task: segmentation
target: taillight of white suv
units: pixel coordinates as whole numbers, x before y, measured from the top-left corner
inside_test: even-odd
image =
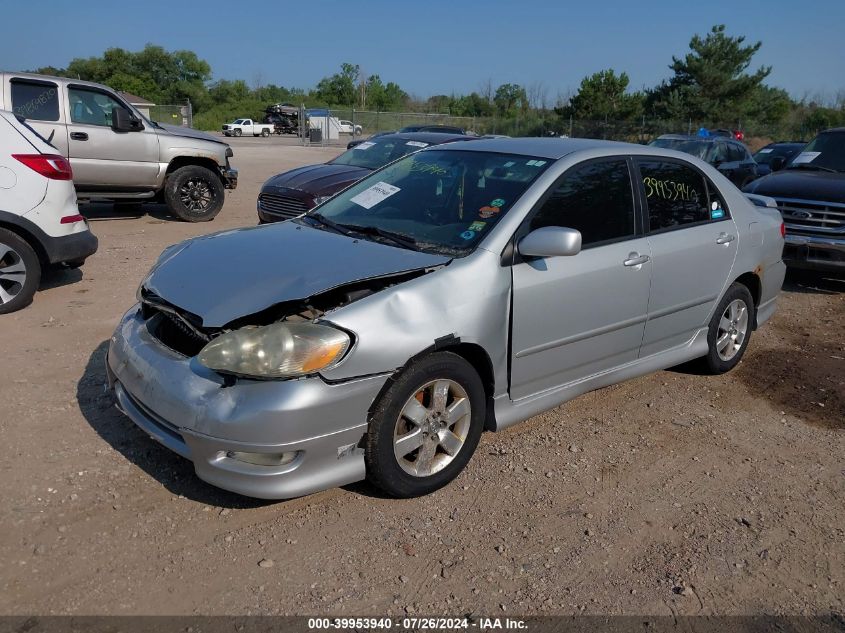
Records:
[[[12,154],[12,157],[43,176],[53,180],[72,180],[73,176],[72,168],[68,160],[62,156],[54,154],[42,154]]]

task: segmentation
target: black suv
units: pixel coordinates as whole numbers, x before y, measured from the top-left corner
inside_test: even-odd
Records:
[[[768,196],[775,199],[784,219],[787,233],[783,259],[790,267],[845,273],[845,127],[823,131],[813,140],[781,170],[759,179],[743,189],[748,193]]]
[[[683,152],[697,157],[711,164],[736,185],[741,188],[758,177],[757,164],[744,144],[731,138],[716,136],[705,137],[671,134],[665,134],[652,141],[649,145]]]

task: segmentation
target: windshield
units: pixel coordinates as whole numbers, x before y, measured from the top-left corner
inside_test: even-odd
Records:
[[[703,160],[707,160],[708,154],[712,144],[703,141],[682,139],[656,139],[648,145],[657,147],[671,149],[692,155]]]
[[[233,123],[233,124],[238,125],[243,123],[244,121],[244,119],[236,119]]]
[[[759,164],[770,165],[772,161],[775,157],[780,157],[788,159],[798,152],[802,147],[802,145],[792,145],[788,146],[764,147],[753,155],[754,160]]]
[[[384,233],[392,234],[405,242],[404,247],[459,256],[468,254],[475,246],[512,207],[520,197],[553,160],[532,157],[482,152],[433,149],[408,156],[363,180],[302,217],[319,224],[321,216],[342,230],[364,231],[364,239],[385,239]]]
[[[397,138],[383,139],[362,142],[329,162],[332,164],[347,165],[375,170],[399,158],[428,146],[429,144],[424,142]]]
[[[795,168],[801,165],[806,165],[810,167],[816,167],[826,170],[845,172],[845,132],[829,132],[820,134],[814,139],[797,155],[793,158],[787,167]]]

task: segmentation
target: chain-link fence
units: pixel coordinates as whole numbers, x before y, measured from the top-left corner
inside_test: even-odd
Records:
[[[149,118],[157,123],[188,127],[193,127],[193,109],[189,100],[185,104],[179,105],[153,105],[148,107]]]
[[[365,138],[373,134],[423,126],[445,126],[457,128],[472,134],[483,135],[574,137],[614,140],[645,144],[663,134],[697,134],[701,128],[741,133],[753,151],[771,141],[808,141],[823,127],[806,118],[794,117],[776,125],[742,121],[722,122],[697,121],[691,118],[674,120],[642,117],[637,120],[589,120],[560,116],[552,111],[523,113],[508,117],[465,117],[440,114],[363,111],[352,109],[308,109],[303,106],[299,111],[299,134],[303,144],[345,146],[349,141],[359,137]]]

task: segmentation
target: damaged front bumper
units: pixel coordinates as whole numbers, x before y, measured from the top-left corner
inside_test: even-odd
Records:
[[[107,374],[119,409],[156,441],[193,462],[198,477],[215,486],[251,497],[283,500],[362,480],[366,475],[361,441],[367,429],[368,411],[389,376],[385,374],[330,384],[318,377],[277,381],[239,380],[232,385],[194,360],[170,350],[151,336],[136,305],[123,317],[112,338],[107,358]],[[284,456],[279,465],[266,464],[277,456]]]

